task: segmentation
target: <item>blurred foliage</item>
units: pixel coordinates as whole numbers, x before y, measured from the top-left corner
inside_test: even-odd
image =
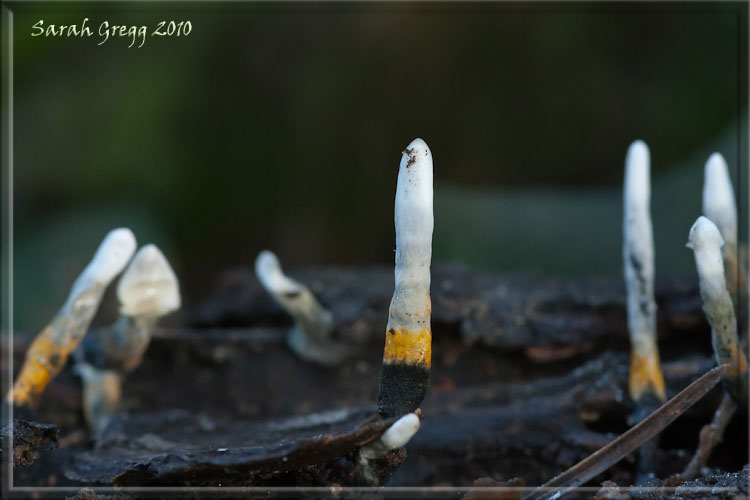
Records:
[[[141,244],[152,241],[165,248],[186,290],[186,307],[207,294],[223,268],[251,264],[259,249],[272,248],[286,266],[391,263],[393,256],[392,204],[400,152],[416,136],[424,138],[434,153],[436,194],[435,260],[462,260],[475,267],[493,269],[534,268],[563,273],[620,273],[620,186],[626,147],[637,137],[651,146],[658,267],[661,272],[692,273],[692,263],[682,247],[691,223],[699,211],[702,162],[712,150],[720,150],[734,169],[738,168],[740,108],[746,104],[747,30],[739,31],[748,7],[742,3],[474,3],[470,4],[346,3],[10,3],[14,13],[15,87],[15,209],[17,326],[38,329],[63,301],[69,286],[108,229],[125,224],[133,228]],[[142,48],[127,48],[129,39],[69,38],[30,37],[31,26],[41,18],[48,24],[80,24],[85,16],[95,31],[101,22],[154,27],[159,20],[191,20],[193,32],[185,38],[148,38]]]

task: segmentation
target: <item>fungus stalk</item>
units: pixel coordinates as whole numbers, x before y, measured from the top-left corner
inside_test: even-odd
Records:
[[[414,411],[422,403],[428,387],[431,362],[431,325],[430,272],[433,220],[433,164],[431,152],[423,140],[415,139],[402,154],[398,177],[395,201],[394,218],[396,234],[395,287],[389,311],[378,403],[379,412],[383,418],[393,417]]]
[[[120,400],[121,384],[126,374],[132,371],[139,365],[152,337],[154,327],[159,318],[178,309],[182,304],[177,277],[162,252],[154,245],[146,245],[138,251],[118,283],[117,294],[120,305],[120,316],[112,326],[91,333],[76,354],[77,362],[76,371],[81,376],[84,388],[83,395],[84,413],[90,428],[96,433],[100,432],[117,409]]]
[[[716,445],[722,440],[725,429],[740,404],[746,405],[747,398],[747,363],[738,341],[736,320],[733,303],[726,286],[724,267],[721,248],[724,241],[716,224],[706,217],[700,216],[691,228],[687,246],[693,250],[700,283],[700,292],[703,303],[703,309],[712,329],[712,344],[717,363],[729,365],[724,381],[726,390],[710,424],[703,427],[699,435],[699,444],[692,458],[681,475],[684,480],[689,480],[695,477],[706,463]],[[706,205],[706,189],[708,182],[704,188],[704,212]],[[706,174],[708,181],[709,169],[707,164]]]
[[[49,325],[38,334],[28,349],[24,363],[12,389],[7,398],[8,402],[20,407],[34,407],[47,385],[60,371],[85,334],[98,308],[107,286],[119,274],[130,259],[135,249],[135,239],[130,229],[120,228],[110,232],[100,245],[92,260],[76,280],[66,302]]]
[[[356,484],[375,486],[379,485],[383,476],[388,477],[392,471],[393,467],[386,463],[379,467],[377,462],[388,455],[392,451],[404,447],[419,429],[421,424],[419,416],[414,413],[408,413],[400,418],[375,441],[367,444],[358,450],[355,457],[355,466],[353,473]]]
[[[623,255],[627,296],[627,317],[631,348],[631,361],[629,381],[629,392],[636,404],[641,403],[650,395],[662,403],[666,400],[665,385],[660,366],[656,332],[656,304],[654,298],[654,250],[650,209],[650,168],[649,151],[645,143],[636,140],[630,147],[627,154],[624,187]]]
[[[706,217],[700,216],[695,222],[690,230],[687,246],[693,250],[697,271],[699,276],[700,292],[704,312],[712,330],[712,343],[715,356],[718,364],[728,364],[729,368],[724,380],[726,389],[736,402],[744,404],[747,397],[747,362],[744,354],[739,346],[736,319],[732,300],[726,287],[721,248],[724,242],[717,226]]]
[[[100,370],[85,362],[75,364],[74,371],[82,380],[82,402],[84,417],[87,425],[93,435],[98,437],[107,426],[112,416],[117,412],[121,396],[122,376],[114,370]]]
[[[727,163],[720,153],[714,153],[709,158],[705,166],[702,202],[704,215],[716,225],[724,241],[722,252],[727,287],[732,295],[737,294],[741,285],[741,277],[738,264],[737,213],[735,198],[731,180],[729,175]]]
[[[294,320],[294,325],[287,337],[287,342],[292,351],[303,359],[325,365],[336,365],[346,356],[348,351],[344,346],[335,342],[332,337],[333,329],[333,315],[321,305],[307,287],[285,275],[275,254],[265,249],[257,257],[255,263],[256,276],[264,288],[274,299]]]

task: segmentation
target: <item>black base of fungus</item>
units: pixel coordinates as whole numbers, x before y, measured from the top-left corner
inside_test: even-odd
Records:
[[[641,446],[638,450],[638,457],[634,483],[637,486],[646,486],[655,476],[654,472],[657,464],[657,454],[659,446],[660,435],[656,435]],[[657,396],[648,390],[642,395],[640,400],[636,402],[634,411],[629,420],[629,424],[634,425],[640,422],[646,418],[663,404]]]
[[[381,380],[378,398],[378,410],[382,418],[386,419],[412,412],[420,406],[428,389],[430,372],[428,368],[419,365],[400,363],[384,363],[382,369]]]

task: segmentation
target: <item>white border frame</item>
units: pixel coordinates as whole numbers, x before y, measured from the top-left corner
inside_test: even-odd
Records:
[[[91,489],[98,494],[134,494],[140,497],[181,498],[184,494],[223,497],[232,494],[250,495],[257,497],[282,494],[290,497],[317,496],[340,496],[350,493],[362,494],[379,492],[385,498],[455,498],[470,491],[479,493],[528,492],[536,488],[532,486],[520,487],[392,487],[367,488],[345,487],[173,487],[14,487],[12,459],[2,462],[2,498],[21,498],[31,493],[40,498],[55,498],[61,494],[75,494],[83,488]],[[13,372],[13,225],[14,115],[13,100],[14,94],[13,11],[4,1],[0,6],[2,14],[2,194],[4,202],[2,208],[2,248],[0,293],[5,300],[0,301],[2,351],[6,369],[0,376],[3,396],[10,390]],[[742,59],[747,60],[750,49],[748,30],[750,26],[750,0],[725,0],[726,4],[746,5],[744,29],[741,6],[738,11],[738,65],[738,107],[746,106],[738,115],[738,159],[737,178],[740,237],[750,235],[750,218],[748,214],[748,194],[750,190],[750,178],[743,183],[742,166],[748,171],[748,146],[750,139],[748,132],[748,74],[742,74]],[[693,492],[717,493],[722,492],[735,492],[734,488],[705,487],[689,489]],[[12,406],[1,415],[3,425],[11,425],[13,418]],[[663,494],[673,494],[677,488],[640,488],[644,491],[657,491]],[[570,492],[596,493],[601,487],[578,487]],[[559,4],[588,3],[605,4],[613,1],[570,0]],[[165,3],[190,2],[210,3],[210,0],[160,0]],[[519,3],[512,0],[479,0],[491,3]],[[75,0],[82,3],[95,2],[106,3],[110,0]],[[460,3],[460,0],[436,0],[436,3]],[[536,3],[559,3],[558,1],[531,0]],[[252,2],[255,0],[223,0],[230,2]],[[747,42],[743,51],[741,39],[744,35]],[[386,2],[400,3],[404,0],[378,0]],[[18,0],[14,3],[32,2],[36,0]],[[145,2],[148,0],[127,0],[131,2]],[[297,0],[274,0],[283,3]],[[673,3],[695,3],[682,0]],[[45,0],[51,3],[60,0]],[[348,0],[334,0],[344,3]],[[641,0],[647,3],[652,0]]]

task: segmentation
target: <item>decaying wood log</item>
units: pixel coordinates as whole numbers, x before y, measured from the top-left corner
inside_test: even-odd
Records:
[[[607,354],[564,376],[539,380],[535,384],[495,383],[463,390],[438,391],[425,401],[425,419],[421,429],[408,445],[409,459],[398,469],[389,484],[414,486],[435,484],[448,476],[458,484],[469,484],[476,477],[489,474],[498,477],[524,476],[532,484],[541,482],[607,444],[614,435],[590,429],[606,419],[625,421],[630,410],[623,400],[627,382],[627,356]],[[361,427],[356,426],[376,412],[373,406],[358,410],[345,410],[264,422],[226,421],[175,410],[144,415],[122,416],[115,420],[95,450],[69,456],[66,478],[90,484],[143,485],[159,484],[224,485],[291,484],[313,486],[352,485],[336,458],[345,457],[364,442],[376,438],[388,425],[374,421]],[[669,386],[681,386],[699,375],[708,363],[707,359],[697,358],[688,371],[683,363],[665,365],[665,372]],[[314,448],[326,444],[324,452]],[[335,438],[320,438],[328,433]],[[361,434],[350,435],[354,428]]]
[[[193,310],[182,327],[158,329],[140,367],[127,378],[123,391],[124,411],[97,445],[83,432],[79,381],[66,369],[49,387],[38,410],[38,420],[59,425],[62,446],[16,476],[19,485],[261,484],[339,487],[351,485],[346,462],[360,444],[381,434],[389,423],[367,420],[376,400],[387,311],[393,284],[392,268],[359,270],[312,269],[290,274],[307,284],[334,316],[337,339],[352,346],[352,354],[337,367],[323,367],[298,359],[286,345],[285,336],[291,321],[270,299],[249,270],[231,273],[219,291]],[[619,278],[563,279],[528,273],[495,276],[471,272],[459,266],[436,266],[433,273],[433,358],[431,387],[424,402],[422,427],[406,447],[408,455],[387,484],[391,486],[471,485],[478,477],[490,477],[499,482],[521,477],[529,486],[543,483],[624,432],[633,406],[627,392],[628,347],[623,286]],[[657,280],[660,346],[669,397],[713,366],[709,329],[702,315],[696,280]],[[666,477],[682,470],[696,444],[700,427],[709,421],[722,393],[718,388],[665,431],[657,457],[657,477]],[[709,465],[735,471],[747,462],[747,450],[725,441]],[[632,484],[633,463],[625,461],[590,483],[613,480],[622,485]],[[746,413],[729,429],[747,439]],[[317,427],[308,423],[322,415],[339,416]]]
[[[58,447],[58,431],[56,426],[52,424],[42,424],[15,418],[12,423],[4,425],[0,431],[0,442],[2,446],[0,453],[0,461],[12,460],[13,467],[20,468],[28,467],[36,461],[42,453],[49,452]]]
[[[663,484],[657,478],[644,487],[623,487],[607,481],[593,499],[597,500],[687,500],[691,499],[714,500],[738,500],[747,499],[750,492],[750,466],[745,466],[741,471],[732,473],[709,474],[697,479],[689,481],[682,481],[678,484]]]
[[[188,484],[193,486],[294,485],[324,486],[347,478],[342,465],[334,462],[350,455],[355,449],[379,437],[393,422],[377,419],[374,407],[314,414],[269,422],[254,423],[205,419],[181,410],[146,415],[118,417],[108,428],[105,440],[98,442],[95,450],[77,455],[66,470],[66,477],[89,484],[113,484],[117,486],[146,486]]]
[[[620,277],[576,278],[555,278],[532,272],[497,275],[472,272],[460,265],[438,265],[433,266],[432,287],[432,320],[438,329],[456,329],[467,344],[479,342],[504,350],[534,352],[533,348],[569,347],[560,356],[566,357],[593,349],[596,342],[622,338],[626,333],[624,286]],[[310,287],[322,304],[333,313],[338,335],[342,340],[355,343],[382,337],[393,283],[393,269],[384,267],[361,269],[309,269],[290,274]],[[284,312],[269,299],[249,269],[227,273],[218,293],[195,310],[188,322],[195,326],[224,326],[276,324],[285,321]],[[706,325],[700,307],[697,279],[669,279],[656,282],[656,299],[658,304],[660,337]]]

